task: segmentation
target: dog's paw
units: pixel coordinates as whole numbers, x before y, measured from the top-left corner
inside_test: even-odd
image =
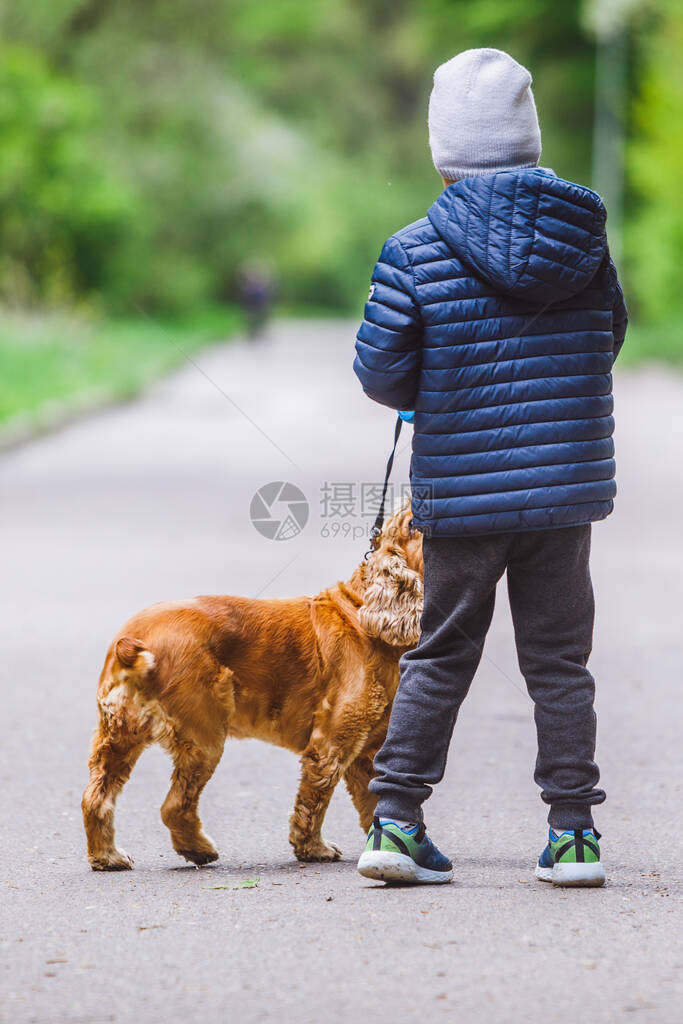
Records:
[[[134,863],[134,859],[123,850],[115,849],[110,853],[89,859],[92,870],[99,871],[113,871],[132,870]]]
[[[197,866],[203,866],[219,859],[219,852],[215,850],[176,850],[178,854]]]
[[[330,862],[339,860],[342,855],[342,851],[334,843],[317,840],[319,841],[301,844],[294,847],[295,856],[301,861],[316,862]]]

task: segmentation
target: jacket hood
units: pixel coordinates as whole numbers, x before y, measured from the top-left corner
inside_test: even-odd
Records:
[[[592,280],[606,254],[605,209],[599,196],[591,190],[556,177],[551,171],[539,168],[496,172],[490,175],[463,179],[446,188],[428,212],[428,218],[448,247],[479,276],[504,293],[543,304],[565,299],[583,290]]]

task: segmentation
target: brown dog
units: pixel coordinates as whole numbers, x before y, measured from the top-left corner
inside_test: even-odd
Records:
[[[197,808],[200,794],[220,761],[226,738],[258,738],[301,754],[301,780],[290,824],[290,841],[299,860],[337,860],[341,851],[321,838],[321,825],[335,786],[343,776],[365,831],[370,827],[375,800],[368,792],[373,758],[384,739],[399,675],[398,657],[418,641],[422,603],[422,545],[420,535],[411,531],[409,510],[405,505],[387,521],[370,557],[357,568],[347,583],[339,583],[312,598],[261,600],[224,596],[199,597],[189,601],[154,605],[130,619],[109,648],[97,691],[99,722],[93,738],[89,763],[90,777],[82,802],[90,865],[98,871],[132,868],[133,859],[115,846],[114,812],[116,799],[144,748],[156,741],[170,753],[174,764],[171,788],[160,810],[177,853],[199,866],[218,859],[218,851],[203,830]]]

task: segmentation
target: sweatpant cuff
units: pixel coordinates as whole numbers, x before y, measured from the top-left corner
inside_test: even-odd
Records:
[[[547,821],[552,828],[575,829],[588,829],[594,827],[591,804],[576,802],[577,803],[564,802],[551,805]]]
[[[388,819],[420,824],[423,819],[423,814],[421,806],[403,802],[393,798],[387,798],[383,797],[378,802],[375,812],[375,816]]]

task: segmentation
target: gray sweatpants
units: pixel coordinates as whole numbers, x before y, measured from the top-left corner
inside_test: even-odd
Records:
[[[600,775],[594,758],[597,719],[593,710],[594,680],[586,666],[592,643],[594,604],[589,568],[591,526],[467,537],[424,539],[425,597],[420,644],[401,659],[401,675],[385,743],[374,760],[376,774],[369,789],[379,797],[377,814],[406,821],[422,820],[422,804],[443,776],[453,727],[480,660],[494,608],[496,586],[506,569],[519,663],[534,705],[539,749],[534,778],[542,790],[541,797],[550,807],[548,823],[566,828],[586,828],[592,825],[591,805],[604,801],[605,792],[595,787]]]

